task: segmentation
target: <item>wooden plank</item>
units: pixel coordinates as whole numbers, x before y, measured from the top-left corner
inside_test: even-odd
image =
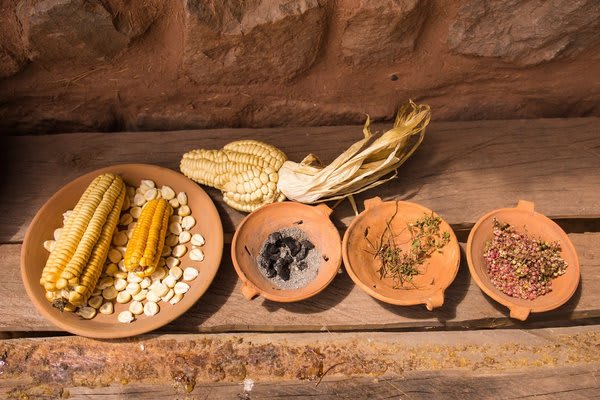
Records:
[[[600,118],[595,118],[533,120],[452,122],[433,122],[422,146],[402,168],[398,179],[360,196],[358,200],[378,195],[386,199],[394,198],[409,199],[436,210],[452,224],[468,226],[484,213],[494,208],[514,205],[519,198],[534,201],[538,210],[553,217],[600,217]],[[29,222],[47,198],[62,186],[79,175],[107,165],[138,162],[157,164],[177,170],[182,153],[194,148],[217,148],[234,139],[253,138],[276,144],[294,160],[299,160],[312,151],[328,162],[363,134],[358,126],[333,127],[254,129],[229,129],[169,132],[95,133],[15,137],[6,138],[1,150],[5,161],[0,184],[0,243],[21,241]],[[232,232],[244,215],[223,205],[219,192],[210,189],[210,194],[220,211],[226,232]],[[338,227],[346,227],[353,215],[349,206],[343,203],[332,216]],[[378,125],[378,129],[389,129],[388,125]]]
[[[452,399],[475,398],[559,398],[572,399],[597,397],[600,389],[596,376],[600,367],[600,330],[594,326],[553,329],[410,333],[347,333],[181,335],[145,336],[121,341],[100,341],[76,337],[7,340],[0,342],[0,394],[15,397],[55,398],[68,395],[77,398],[118,398],[125,395],[148,399],[187,396],[215,399],[240,397],[249,399],[303,397],[332,399],[345,398],[439,398]],[[244,391],[243,381],[254,384]]]
[[[240,283],[229,259],[229,247],[225,249],[224,260],[215,280],[205,295],[183,316],[161,330],[166,332],[289,331],[408,329],[440,328],[451,329],[511,326],[553,326],[580,322],[592,318],[600,318],[600,233],[569,234],[580,256],[582,282],[578,290],[568,303],[556,310],[540,314],[532,314],[526,324],[509,319],[507,310],[484,295],[471,279],[464,257],[456,281],[446,290],[446,301],[442,308],[429,312],[422,306],[402,307],[385,304],[374,299],[355,286],[346,273],[338,275],[330,286],[319,295],[301,302],[288,304],[275,303],[260,299],[249,302],[240,293]],[[0,281],[0,331],[51,331],[56,329],[38,314],[24,292],[18,271],[20,244],[0,245],[0,269],[3,277]]]

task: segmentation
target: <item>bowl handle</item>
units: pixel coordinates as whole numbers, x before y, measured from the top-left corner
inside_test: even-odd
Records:
[[[259,293],[255,287],[245,282],[242,286],[241,291],[243,295],[247,300],[251,300],[260,294]]]
[[[321,212],[327,216],[328,218],[333,211],[333,210],[324,203],[317,204],[319,205],[314,206],[315,209]]]
[[[519,200],[516,208],[521,210],[533,213],[534,211],[534,203],[529,201],[521,200]]]
[[[365,209],[369,209],[381,203],[382,203],[382,199],[380,197],[376,196],[375,197],[368,199],[364,201],[364,205]]]
[[[442,290],[437,290],[428,298],[427,299],[425,303],[427,310],[431,311],[435,308],[441,307],[443,305],[444,301],[444,291]]]
[[[528,308],[519,306],[515,306],[511,308],[510,309],[510,317],[521,321],[525,321],[528,317],[530,313],[531,310]]]

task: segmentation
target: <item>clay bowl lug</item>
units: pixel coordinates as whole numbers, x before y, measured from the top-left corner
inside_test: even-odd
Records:
[[[248,215],[240,224],[234,235],[231,248],[231,255],[234,267],[242,282],[242,293],[246,299],[250,300],[258,296],[277,302],[293,302],[300,301],[315,295],[325,289],[335,277],[341,265],[341,238],[336,228],[330,220],[331,208],[324,204],[310,206],[299,203],[288,201],[266,205]],[[290,228],[295,226],[304,231],[310,240],[325,258],[321,262],[317,276],[304,287],[297,289],[278,289],[260,272],[257,259],[264,241],[272,232],[285,228]]]
[[[466,249],[468,266],[473,279],[485,294],[510,309],[510,318],[525,321],[531,313],[535,313],[549,311],[561,306],[570,299],[578,287],[580,278],[580,267],[578,258],[575,248],[566,233],[553,221],[534,210],[534,203],[528,201],[520,200],[515,208],[503,208],[494,210],[481,217],[470,232]],[[485,243],[493,238],[492,229],[494,218],[512,225],[520,233],[525,227],[529,235],[549,241],[559,241],[562,249],[561,256],[568,264],[565,274],[552,280],[552,291],[533,300],[518,299],[508,296],[496,288],[491,282],[487,273],[487,268],[483,256]]]
[[[415,203],[400,201],[383,201],[378,196],[364,201],[365,210],[352,221],[343,238],[342,249],[344,264],[349,275],[356,285],[372,296],[386,303],[405,306],[423,304],[430,311],[443,305],[445,289],[452,283],[458,271],[460,260],[460,249],[455,234],[447,222],[442,219],[440,230],[449,232],[451,237],[442,254],[434,253],[425,266],[425,273],[414,277],[413,282],[417,288],[405,289],[395,289],[393,281],[389,279],[380,280],[378,272],[381,263],[369,252],[368,243],[365,239],[365,233],[368,229],[368,237],[372,240],[380,238],[385,228],[385,221],[389,220],[395,212],[397,202],[398,206],[396,217],[392,220],[392,227],[395,232],[401,232],[409,222],[413,222],[427,214],[431,214],[432,210]],[[398,244],[405,242],[407,249],[410,245],[403,235],[410,235],[406,233],[397,237]]]

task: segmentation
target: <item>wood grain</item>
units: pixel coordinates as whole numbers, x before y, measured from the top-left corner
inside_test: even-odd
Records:
[[[599,386],[596,376],[600,367],[600,333],[596,327],[573,327],[554,329],[522,330],[515,329],[471,332],[389,333],[338,333],[179,335],[153,335],[118,341],[100,341],[76,337],[7,340],[0,343],[1,366],[0,393],[9,398],[54,398],[70,396],[76,398],[120,398],[124,396],[149,399],[179,397],[220,399],[305,398],[333,399],[346,398],[437,398],[452,399],[475,398],[557,398],[574,399],[598,396]],[[250,391],[245,391],[242,383],[246,378],[255,383]]]
[[[346,273],[338,275],[330,286],[319,295],[301,302],[287,304],[270,302],[259,298],[249,302],[242,296],[240,283],[231,263],[228,245],[225,250],[222,264],[215,280],[205,295],[184,315],[160,330],[164,332],[211,332],[256,331],[270,332],[283,331],[324,331],[399,329],[403,330],[432,328],[443,329],[468,329],[513,326],[553,326],[576,323],[592,318],[600,318],[600,233],[569,234],[577,250],[581,266],[581,285],[569,303],[553,311],[539,314],[532,314],[526,324],[511,320],[506,309],[483,294],[470,277],[464,254],[457,278],[447,290],[445,303],[442,308],[429,312],[422,306],[401,307],[389,305],[375,300],[354,285]],[[19,272],[19,244],[0,245],[0,269],[3,277],[0,282],[0,331],[52,331],[57,329],[41,317],[27,297],[22,285]]]
[[[359,201],[377,195],[385,199],[394,198],[409,199],[437,211],[453,225],[468,226],[490,209],[515,205],[520,198],[534,201],[539,211],[555,218],[600,217],[600,118],[455,122],[432,122],[423,145],[400,170],[398,179],[358,196]],[[247,138],[263,140],[277,145],[297,162],[312,151],[327,163],[362,135],[360,126],[337,126],[337,127],[199,130],[195,131],[121,133],[97,133],[12,137],[5,138],[2,146],[4,169],[0,179],[0,243],[20,242],[29,223],[44,202],[62,186],[78,176],[101,167],[121,163],[148,163],[161,165],[177,170],[181,155],[192,148],[218,148],[232,140]],[[226,232],[232,232],[244,215],[223,205],[220,193],[210,188],[209,193],[220,211]],[[342,204],[332,216],[341,229],[349,223],[353,215],[348,204]],[[389,129],[388,125],[378,125],[379,130]]]

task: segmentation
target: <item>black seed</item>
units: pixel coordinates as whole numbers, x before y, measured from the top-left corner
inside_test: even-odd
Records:
[[[391,76],[391,80],[393,81],[397,81],[398,80],[398,76],[396,74],[392,74]]]
[[[280,251],[279,247],[273,243],[268,243],[266,247],[265,252],[269,255],[278,255]]]
[[[273,243],[277,244],[277,242],[281,241],[282,237],[281,233],[279,232],[274,232],[269,235],[267,240],[268,240],[269,243]]]
[[[315,247],[313,243],[308,240],[303,240],[301,243],[302,246],[306,248],[310,251],[311,250]]]
[[[307,247],[303,246],[301,248],[295,256],[296,260],[299,261],[305,259],[308,254],[309,250]]]
[[[289,249],[292,256],[295,256],[298,252],[299,251],[301,246],[298,242],[298,241],[291,237],[284,237],[283,242],[288,249]]]
[[[277,273],[275,269],[272,267],[266,269],[266,274],[267,278],[271,278],[275,277]]]
[[[274,268],[277,273],[277,274],[281,279],[286,281],[289,280],[290,276],[290,270],[289,263],[288,263],[283,259],[279,259],[275,264]]]

